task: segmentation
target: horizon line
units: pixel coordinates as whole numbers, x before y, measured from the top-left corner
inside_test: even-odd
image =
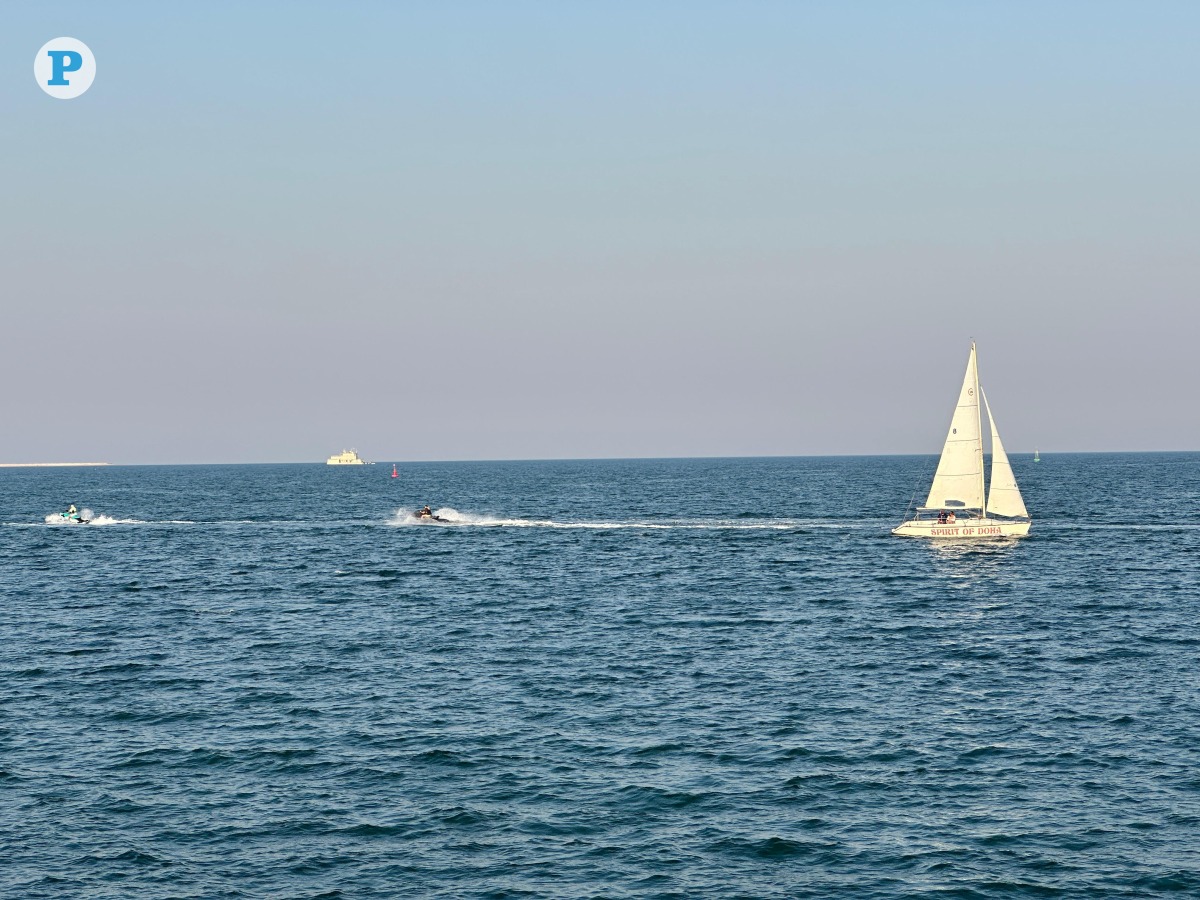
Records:
[[[939,455],[936,451],[913,453],[832,453],[666,456],[529,457],[434,459],[406,459],[394,457],[364,463],[362,467],[392,463],[396,465],[523,462],[592,462],[786,459],[935,457]],[[0,463],[0,469],[192,466],[275,465],[310,465],[334,468],[360,468],[354,465],[329,465],[323,461],[305,459],[300,460],[217,461],[203,462],[190,461],[113,463],[107,462],[70,462]],[[1154,455],[1199,453],[1200,450],[1053,450],[1043,453],[1040,447],[1036,451],[1042,456],[1113,455]],[[1008,452],[1009,457],[1033,456],[1033,452],[1023,451],[1018,453]]]

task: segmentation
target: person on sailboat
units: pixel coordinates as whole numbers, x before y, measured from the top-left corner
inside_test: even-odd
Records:
[[[956,516],[953,510],[952,510],[947,513],[946,518],[946,524],[955,524],[956,520]]]
[[[946,510],[940,510],[938,517],[938,524],[943,524],[943,525],[947,523],[948,514]]]

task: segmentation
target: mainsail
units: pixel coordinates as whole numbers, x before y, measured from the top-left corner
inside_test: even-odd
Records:
[[[1002,444],[994,418],[984,394],[984,404],[988,414],[991,431],[992,457],[991,478],[986,511],[997,515],[1011,517],[1028,517],[1028,513],[1014,476],[1009,460]]]
[[[973,343],[966,372],[958,401],[926,504],[927,508],[963,507],[982,510],[984,505],[983,460],[976,349]]]

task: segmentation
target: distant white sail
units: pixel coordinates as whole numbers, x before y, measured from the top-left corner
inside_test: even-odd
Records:
[[[926,508],[949,508],[960,507],[982,509],[984,504],[983,461],[976,349],[972,344],[966,372],[958,401],[926,504]]]
[[[988,494],[987,511],[996,515],[1012,517],[1028,517],[1028,513],[1016,482],[1009,460],[1002,444],[994,418],[984,394],[984,404],[988,414],[991,431],[992,454],[991,480]]]

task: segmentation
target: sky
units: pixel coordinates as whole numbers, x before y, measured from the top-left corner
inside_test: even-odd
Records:
[[[1192,2],[668,2],[544,3],[57,3],[4,5],[0,20],[0,462],[170,463],[318,461],[349,446],[372,460],[936,453],[945,435],[972,338],[978,342],[981,377],[1009,453],[1200,449],[1196,339],[1200,332],[1200,5]],[[96,56],[96,82],[70,102],[46,96],[32,78],[35,52],[58,35],[82,39]]]

